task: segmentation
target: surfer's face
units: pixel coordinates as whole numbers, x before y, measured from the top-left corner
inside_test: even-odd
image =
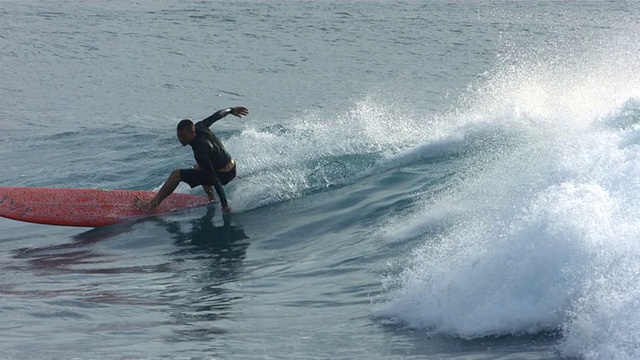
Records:
[[[195,137],[195,131],[193,130],[183,130],[177,132],[177,136],[180,142],[183,146],[185,146],[190,143]]]

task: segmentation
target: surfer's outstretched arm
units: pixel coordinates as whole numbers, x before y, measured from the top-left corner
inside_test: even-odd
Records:
[[[221,119],[227,115],[230,114],[240,118],[240,117],[248,115],[248,109],[240,106],[241,107],[232,107],[219,110],[213,114],[202,121],[202,123],[209,127],[215,122]]]

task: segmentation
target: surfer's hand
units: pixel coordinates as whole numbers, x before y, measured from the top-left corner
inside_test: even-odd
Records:
[[[230,214],[232,210],[230,209],[232,208],[228,207],[223,206],[222,209],[222,213],[225,214]]]
[[[231,114],[232,114],[237,117],[241,118],[243,116],[247,116],[249,113],[247,108],[243,107],[232,107],[231,110]]]

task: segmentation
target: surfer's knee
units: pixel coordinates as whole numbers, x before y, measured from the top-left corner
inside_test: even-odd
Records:
[[[176,180],[180,181],[181,179],[181,173],[180,169],[175,169],[177,170],[173,170],[170,176],[170,179]]]

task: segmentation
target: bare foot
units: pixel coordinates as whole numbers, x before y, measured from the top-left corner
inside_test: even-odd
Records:
[[[134,205],[136,208],[144,212],[148,213],[152,212],[154,208],[151,203],[152,202],[147,203],[143,201],[140,197],[136,196],[135,195]]]

